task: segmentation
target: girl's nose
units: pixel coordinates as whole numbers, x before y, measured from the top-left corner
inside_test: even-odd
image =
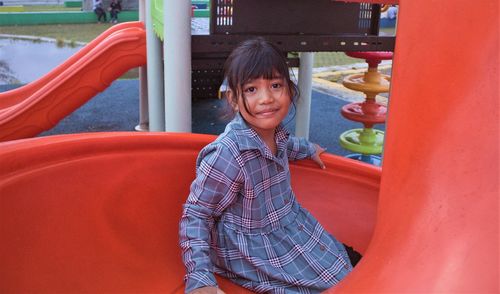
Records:
[[[265,88],[261,91],[260,99],[260,103],[265,104],[272,103],[274,100],[273,91],[272,93],[271,89]]]

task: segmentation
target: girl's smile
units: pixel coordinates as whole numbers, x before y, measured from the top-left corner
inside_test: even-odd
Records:
[[[288,113],[289,108],[291,101],[289,91],[283,78],[279,76],[271,79],[265,79],[261,77],[250,81],[244,84],[237,100],[238,109],[245,120],[264,140],[270,137],[274,138],[274,132],[276,127],[281,123]]]
[[[278,108],[274,108],[272,109],[266,109],[262,111],[257,112],[255,115],[258,117],[259,116],[264,117],[268,117],[272,116],[280,110]]]

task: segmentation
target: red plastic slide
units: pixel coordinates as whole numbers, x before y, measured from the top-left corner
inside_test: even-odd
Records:
[[[63,63],[39,79],[20,88],[0,93],[0,141],[4,141],[34,136],[43,131],[50,129],[61,120],[97,94],[105,89],[117,78],[129,69],[146,64],[146,48],[145,31],[141,22],[131,22],[117,25],[110,28]]]
[[[0,293],[183,293],[184,268],[178,243],[178,224],[183,203],[188,195],[190,182],[194,179],[196,158],[200,149],[214,138],[208,135],[147,133],[93,133],[45,137],[11,141],[0,144],[0,213]],[[380,168],[326,154],[324,160],[328,168],[322,171],[312,161],[291,165],[294,189],[302,204],[313,212],[326,227],[343,241],[364,252],[368,245],[374,225],[380,177]],[[219,279],[227,294],[248,292],[224,280]]]

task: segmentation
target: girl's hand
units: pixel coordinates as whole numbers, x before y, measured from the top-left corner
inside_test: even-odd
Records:
[[[314,143],[314,146],[316,151],[312,157],[310,158],[319,165],[321,169],[325,169],[326,167],[325,165],[320,158],[320,154],[326,151],[326,149],[322,147],[317,144]]]
[[[204,287],[196,289],[190,292],[189,294],[226,294],[222,290],[217,287],[211,286],[206,286],[208,287]]]

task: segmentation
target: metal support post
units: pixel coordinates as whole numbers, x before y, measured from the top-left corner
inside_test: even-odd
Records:
[[[297,103],[297,111],[295,120],[296,124],[295,129],[295,135],[299,137],[309,138],[310,118],[311,101],[312,87],[312,71],[313,67],[314,53],[310,52],[299,52],[300,61],[298,82],[298,86],[301,94],[298,102]]]
[[[164,29],[164,80],[165,102],[165,130],[171,132],[191,132],[191,1],[181,0],[164,0],[164,13],[163,17]]]
[[[165,131],[165,117],[164,94],[164,89],[163,84],[164,80],[162,54],[162,45],[160,39],[155,34],[153,28],[153,23],[151,10],[152,0],[146,0],[146,24],[147,58],[148,93],[149,101],[148,105],[149,113],[149,131]]]

